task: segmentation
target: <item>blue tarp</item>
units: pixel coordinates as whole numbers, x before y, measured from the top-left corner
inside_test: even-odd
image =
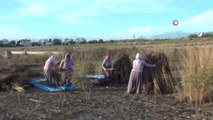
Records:
[[[66,91],[74,91],[78,89],[78,87],[76,86],[71,85],[69,86],[49,86],[42,84],[42,82],[46,82],[45,78],[43,77],[38,77],[40,78],[36,78],[30,81],[31,85],[39,89],[50,92]],[[101,74],[97,74],[95,75],[86,75],[83,77],[90,79],[94,79],[103,80],[105,79],[105,75]]]
[[[104,80],[105,79],[105,75],[101,74],[97,74],[95,75],[87,75],[84,77],[91,79],[95,79]]]
[[[66,91],[74,91],[78,89],[78,87],[76,86],[71,85],[67,86],[48,86],[41,83],[39,82],[45,82],[46,81],[44,77],[38,77],[40,78],[36,78],[30,81],[31,84],[35,87],[42,90],[49,92],[53,92]]]

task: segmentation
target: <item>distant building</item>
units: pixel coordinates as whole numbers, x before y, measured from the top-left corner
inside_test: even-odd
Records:
[[[24,46],[32,46],[31,40],[23,39],[18,41],[17,40],[17,44]]]
[[[6,46],[9,45],[9,40],[5,39],[1,39],[0,42],[1,47],[2,46]]]
[[[202,32],[197,36],[200,37],[213,37],[213,32],[204,32],[206,33]]]
[[[32,46],[41,46],[40,42],[32,42]]]
[[[202,32],[197,36],[199,37],[203,37],[204,35],[204,33]]]
[[[49,39],[42,39],[39,41],[41,46],[49,46],[53,45],[53,43],[51,39],[47,40]]]
[[[86,43],[86,39],[84,38],[76,38],[75,41],[75,43],[80,44]]]
[[[75,44],[75,43],[74,39],[64,39],[63,43],[62,44],[64,45]]]

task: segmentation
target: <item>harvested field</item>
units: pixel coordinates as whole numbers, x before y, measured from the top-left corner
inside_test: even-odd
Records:
[[[127,85],[111,85],[113,86],[101,87],[95,87],[89,91],[84,91],[88,89],[71,92],[65,92],[49,93],[39,90],[35,88],[28,88],[24,94],[14,91],[0,91],[0,109],[0,119],[5,120],[19,119],[23,120],[28,119],[36,120],[47,119],[55,120],[62,119],[71,119],[76,120],[80,119],[95,120],[103,119],[106,120],[110,120],[114,119],[118,120],[141,119],[148,120],[171,119],[182,120],[193,119],[197,118],[202,119],[211,120],[213,116],[212,110],[213,106],[209,105],[206,107],[200,108],[198,114],[195,107],[187,103],[179,102],[176,98],[171,95],[157,96],[151,96],[133,95],[125,94]],[[12,65],[8,68],[5,68],[0,71],[1,76],[8,76],[12,78],[12,79],[7,78],[7,81],[14,80],[11,82],[19,82],[23,85],[28,83],[31,77],[36,77],[40,74],[42,67],[39,65]],[[14,76],[10,76],[12,75],[7,73],[13,73]],[[1,78],[1,82],[3,82],[2,77]],[[8,84],[9,87],[12,84]]]
[[[55,120],[66,120],[70,119],[75,120],[101,120],[99,119],[108,120],[172,120],[186,120],[195,119],[196,116],[198,116],[199,120],[203,119],[208,120],[212,120],[213,116],[213,111],[212,113],[213,106],[208,105],[208,106],[200,108],[198,114],[196,115],[195,107],[186,103],[180,102],[176,100],[173,96],[149,96],[133,95],[125,94],[126,88],[126,84],[121,86],[97,87],[93,89],[90,96],[85,95],[83,91],[67,92],[49,93],[45,92],[32,88],[28,89],[25,94],[19,94],[16,92],[0,92],[0,119],[5,120],[19,119],[22,120],[40,120],[44,119]]]

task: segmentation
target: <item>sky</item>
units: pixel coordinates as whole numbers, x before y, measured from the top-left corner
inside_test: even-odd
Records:
[[[40,39],[52,37],[74,38],[81,37],[89,39],[102,39],[106,40],[113,39],[131,39],[134,35],[136,38],[141,37],[150,37],[154,35],[169,32],[181,31],[191,33],[213,31],[213,0],[0,0],[0,38],[13,39],[20,39],[24,38],[33,39]],[[172,24],[173,20],[178,20],[179,22],[177,27]]]

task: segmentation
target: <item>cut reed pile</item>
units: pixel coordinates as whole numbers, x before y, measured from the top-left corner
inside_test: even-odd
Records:
[[[152,64],[156,64],[156,67],[152,68],[148,67],[144,67],[144,69],[142,79],[143,84],[142,89],[142,93],[146,95],[147,94],[166,94],[171,93],[175,91],[175,80],[174,80],[172,75],[167,57],[163,52],[149,52],[151,53],[147,53],[144,57],[144,59],[147,63]]]
[[[10,90],[15,85],[25,86],[29,85],[29,83],[31,79],[42,75],[42,66],[39,64],[34,64],[28,65],[24,64],[16,65],[18,64],[14,64],[0,70],[0,89],[3,90]]]
[[[142,77],[141,75],[143,84],[142,89],[142,93],[146,95],[147,94],[164,94],[173,93],[175,90],[175,81],[173,78],[170,68],[167,56],[162,52],[151,52],[145,54],[144,59],[147,63],[154,64],[158,63],[156,64],[158,65],[154,68],[144,67],[143,75]],[[124,83],[128,83],[129,77],[132,67],[132,63],[128,55],[124,53],[120,53],[117,58],[113,65],[113,66],[115,69],[113,72],[113,79],[114,83],[120,84]]]
[[[114,69],[112,76],[113,76],[113,83],[121,84],[125,84],[126,83],[127,85],[129,78],[132,67],[132,64],[130,59],[128,55],[124,53],[120,53],[117,57],[116,59],[115,57],[115,61],[113,65]]]

